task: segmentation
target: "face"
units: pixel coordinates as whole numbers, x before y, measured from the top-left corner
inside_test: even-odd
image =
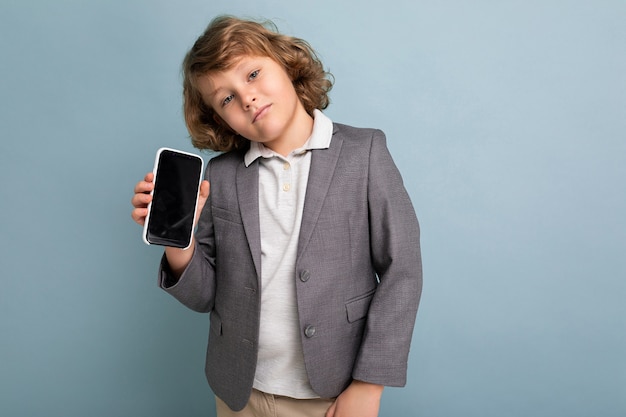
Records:
[[[232,68],[222,72],[208,74],[199,78],[198,83],[199,89],[205,103],[210,106],[229,127],[240,135],[252,141],[260,142],[277,152],[286,154],[304,143],[311,133],[313,120],[306,112],[299,99],[290,78],[282,66],[269,57],[244,56]]]

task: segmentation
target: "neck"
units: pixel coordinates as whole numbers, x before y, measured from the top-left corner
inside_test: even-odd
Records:
[[[295,150],[303,146],[312,134],[314,122],[313,117],[309,115],[303,107],[300,107],[290,122],[290,127],[286,132],[282,140],[273,141],[272,143],[266,144],[266,146],[282,156],[286,156]]]

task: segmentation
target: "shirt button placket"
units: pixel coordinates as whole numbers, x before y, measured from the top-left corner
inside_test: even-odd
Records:
[[[288,192],[291,188],[291,164],[287,161],[286,160],[283,164],[283,184],[282,188],[284,192]]]

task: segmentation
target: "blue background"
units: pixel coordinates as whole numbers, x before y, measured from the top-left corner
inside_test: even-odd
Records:
[[[188,311],[156,287],[156,269],[161,250],[142,243],[141,228],[130,220],[132,187],[152,167],[155,150],[163,145],[192,151],[181,115],[180,61],[211,18],[222,13],[274,19],[281,31],[310,41],[337,80],[327,115],[339,122],[384,129],[421,221],[424,265],[424,293],[413,342],[407,388],[385,390],[381,416],[471,417],[508,416],[625,416],[626,407],[626,1],[454,1],[390,0],[382,2],[321,0],[300,3],[291,0],[217,1],[1,0],[0,9],[0,414],[4,416],[214,416],[213,399],[202,373],[209,317]]]

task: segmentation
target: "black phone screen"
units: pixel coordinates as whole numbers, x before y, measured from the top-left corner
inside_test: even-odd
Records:
[[[199,185],[202,168],[202,159],[194,155],[182,153],[172,150],[160,150],[155,177],[155,186],[148,220],[145,239],[151,244],[184,248],[189,246],[191,239]]]

